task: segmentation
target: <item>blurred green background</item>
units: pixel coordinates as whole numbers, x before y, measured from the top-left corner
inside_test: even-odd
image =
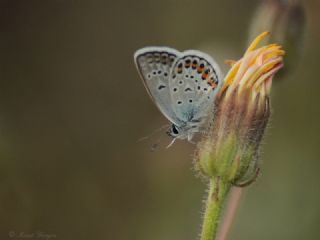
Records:
[[[247,43],[248,29],[260,1],[211,0],[111,1],[82,1],[72,0],[31,1],[0,0],[0,182],[0,239],[21,239],[20,233],[40,233],[49,234],[51,240],[88,239],[190,240],[197,239],[200,228],[202,208],[206,185],[192,171],[193,145],[179,140],[170,150],[162,146],[155,152],[150,152],[149,148],[158,138],[154,137],[142,142],[136,142],[141,137],[147,135],[167,122],[149,99],[133,64],[133,54],[136,49],[149,45],[167,45],[181,50],[193,48],[204,50],[213,55],[222,66],[225,58],[239,59]],[[305,38],[302,55],[293,60],[299,62],[284,79],[274,82],[272,96],[273,116],[264,142],[262,158],[262,175],[256,183],[247,190],[243,198],[229,238],[239,240],[285,240],[320,240],[320,173],[320,93],[319,65],[320,47],[320,0],[304,1],[306,15]],[[163,137],[164,144],[168,143],[169,138]]]

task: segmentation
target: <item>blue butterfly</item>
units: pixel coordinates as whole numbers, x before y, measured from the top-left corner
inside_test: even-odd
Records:
[[[213,110],[214,104],[214,99],[222,82],[220,69],[216,62],[208,55],[199,51],[191,50],[180,52],[172,48],[164,47],[146,47],[136,51],[134,55],[134,60],[138,71],[149,94],[156,105],[168,120],[172,123],[167,133],[174,138],[172,142],[176,139],[186,139],[191,140],[195,133],[199,132],[201,126],[203,125],[208,114],[209,109]]]

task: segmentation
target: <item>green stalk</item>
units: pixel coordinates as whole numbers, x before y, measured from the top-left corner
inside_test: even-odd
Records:
[[[200,240],[214,240],[216,237],[219,222],[223,205],[230,189],[230,184],[223,181],[218,177],[210,180],[208,197],[206,203],[206,208],[203,221],[201,236]]]

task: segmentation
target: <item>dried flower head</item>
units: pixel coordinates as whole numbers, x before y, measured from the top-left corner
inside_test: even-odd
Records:
[[[197,164],[198,169],[206,176],[211,177],[220,177],[223,181],[232,183],[239,186],[245,182],[249,182],[252,177],[257,175],[259,170],[257,163],[259,146],[270,115],[270,101],[269,97],[274,74],[283,66],[283,58],[284,52],[279,44],[271,44],[257,48],[258,43],[269,33],[265,31],[255,39],[248,48],[244,55],[240,60],[231,62],[232,66],[225,78],[222,86],[217,96],[211,125],[206,135],[199,145]]]

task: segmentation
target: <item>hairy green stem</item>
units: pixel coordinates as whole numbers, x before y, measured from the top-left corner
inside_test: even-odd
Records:
[[[230,189],[230,184],[223,181],[218,177],[210,180],[209,187],[208,197],[206,203],[206,207],[203,222],[201,236],[200,240],[214,240],[216,236],[219,222],[223,205]]]

